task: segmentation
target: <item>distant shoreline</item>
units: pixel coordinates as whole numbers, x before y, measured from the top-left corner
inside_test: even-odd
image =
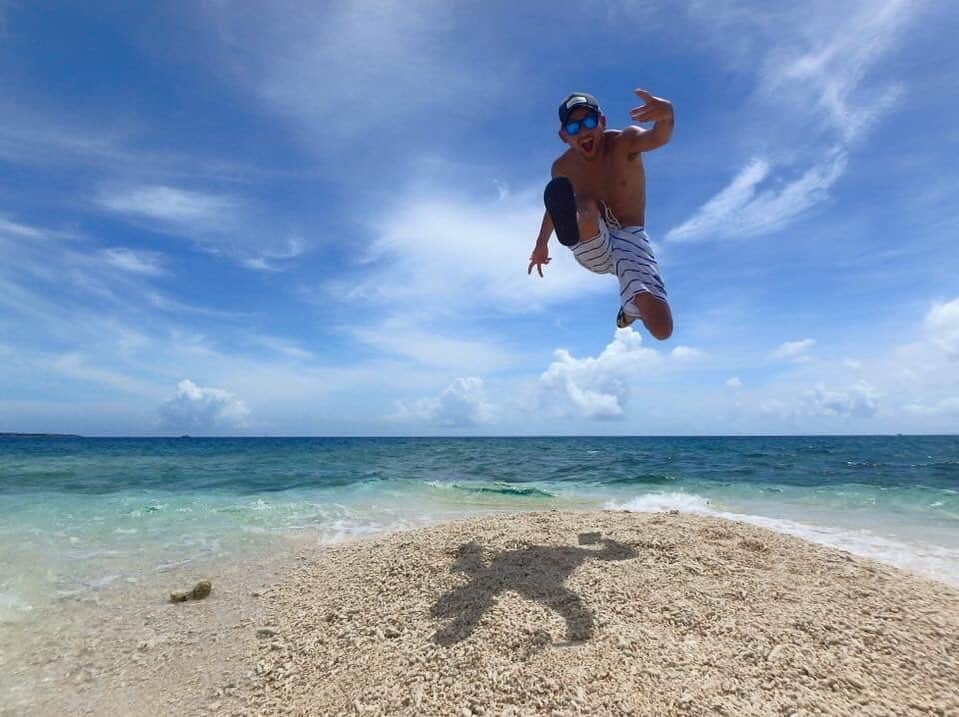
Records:
[[[120,435],[106,434],[100,435],[0,432],[0,438],[62,438],[164,440],[185,438],[227,440],[282,440],[327,439],[338,440],[347,439],[398,440],[425,439],[429,440],[518,439],[536,440],[544,439],[754,439],[889,438],[959,438],[959,433],[902,433],[850,434],[841,433],[827,434],[660,434],[573,434],[455,435],[403,435],[399,434],[381,435],[370,434],[328,435],[209,435],[203,434],[151,435]]]
[[[20,433],[0,432],[0,438],[83,438],[84,436],[76,434],[35,433]]]

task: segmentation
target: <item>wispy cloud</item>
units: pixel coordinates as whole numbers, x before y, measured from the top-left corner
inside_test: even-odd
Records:
[[[161,273],[162,256],[154,252],[143,252],[122,248],[100,249],[89,239],[72,233],[19,223],[11,220],[2,220],[0,224],[0,252],[5,258],[0,264],[0,280],[6,280],[6,290],[0,301],[17,310],[55,317],[63,313],[51,296],[57,297],[68,291],[75,291],[81,300],[89,301],[93,297],[119,303],[127,306],[147,289],[145,281]]]
[[[224,255],[250,269],[261,271],[279,271],[287,267],[290,260],[302,255],[309,246],[299,235],[278,236],[259,208],[251,202],[232,195],[163,185],[102,187],[95,200],[96,205],[108,211],[125,216],[138,226],[159,232],[187,238],[203,250],[215,255]]]
[[[237,225],[240,203],[231,197],[165,186],[124,187],[114,191],[102,190],[96,200],[100,205],[112,211],[156,221],[172,227],[181,232],[200,232],[208,230],[226,230]]]
[[[768,234],[784,227],[802,213],[828,196],[828,190],[841,175],[847,165],[847,153],[836,149],[827,153],[824,160],[805,170],[801,175],[782,184],[782,173],[776,174],[774,180],[770,179],[775,167],[770,159],[759,158],[752,160],[728,186],[698,209],[691,218],[668,232],[665,240],[674,242],[748,238]]]
[[[116,370],[91,363],[91,359],[79,353],[73,352],[56,357],[43,363],[45,368],[56,373],[84,382],[90,382],[126,393],[147,397],[153,395],[153,388],[151,384]]]
[[[784,342],[774,350],[772,354],[773,358],[782,359],[801,360],[808,359],[808,352],[815,346],[816,340],[809,338],[805,338],[800,340]]]
[[[460,332],[450,331],[445,334],[437,330],[428,317],[414,314],[383,319],[368,326],[359,326],[350,330],[356,339],[389,355],[403,356],[425,366],[463,371],[492,372],[508,367],[513,363],[513,355],[496,337],[477,337],[465,336]]]
[[[242,8],[215,3],[205,7],[211,48],[220,55],[219,71],[258,97],[268,108],[290,119],[315,141],[313,146],[322,153],[343,153],[354,146],[342,142],[361,136],[366,144],[384,141],[389,136],[406,136],[408,120],[430,117],[439,110],[449,118],[444,125],[466,119],[508,97],[518,81],[515,53],[495,51],[496,35],[486,35],[482,41],[470,34],[468,15],[461,6],[432,0],[414,0],[404,3],[374,3],[352,2],[322,6],[300,0],[288,0],[276,3],[247,5]],[[459,116],[449,112],[449,107],[468,106]],[[432,132],[445,130],[434,125]]]
[[[155,252],[137,251],[119,247],[102,250],[102,256],[107,263],[122,270],[136,274],[141,274],[153,276],[158,276],[165,273],[163,256]]]
[[[757,63],[751,113],[755,119],[750,135],[765,149],[748,161],[731,182],[696,210],[690,218],[669,231],[666,238],[673,242],[754,237],[776,232],[825,199],[846,168],[849,155],[872,126],[890,107],[903,90],[897,82],[868,82],[869,71],[901,42],[902,31],[922,4],[896,0],[824,6],[821,13],[803,9],[738,12],[735,5],[697,6],[696,13],[715,21],[717,27],[735,28],[740,36],[770,39]],[[753,52],[761,52],[758,40],[751,45]]]
[[[545,278],[527,275],[528,259],[543,212],[538,188],[503,198],[452,195],[448,188],[429,184],[404,195],[374,218],[371,227],[375,237],[364,262],[357,267],[357,275],[328,285],[330,292],[347,299],[390,311],[426,311],[435,316],[458,316],[462,311],[524,313],[608,289],[608,283],[578,266],[565,248],[553,242],[554,261],[545,269]]]

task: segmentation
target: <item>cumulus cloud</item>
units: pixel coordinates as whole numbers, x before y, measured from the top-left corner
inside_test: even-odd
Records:
[[[784,342],[772,353],[773,358],[784,359],[790,359],[795,361],[808,360],[808,352],[816,343],[814,339],[806,338],[801,340]]]
[[[489,422],[492,418],[493,410],[487,399],[483,380],[478,377],[457,378],[437,396],[421,399],[410,404],[400,402],[395,418],[402,420],[417,420],[444,427],[469,427]]]
[[[244,427],[250,412],[243,402],[231,393],[222,389],[210,387],[200,387],[187,378],[179,382],[175,396],[160,406],[159,410],[162,427],[174,431],[194,432],[209,431],[230,431]]]
[[[959,416],[959,396],[945,398],[929,403],[912,403],[905,406],[904,409],[909,414],[921,416]]]
[[[793,421],[829,417],[845,419],[856,418],[872,418],[878,411],[881,394],[874,386],[866,381],[862,380],[843,388],[830,388],[821,383],[796,395],[792,399],[772,398],[764,399],[760,405],[760,412],[768,416],[774,416],[779,419]]]
[[[727,388],[738,389],[743,387],[743,383],[740,378],[734,376],[726,380],[724,384]]]
[[[612,341],[597,357],[575,358],[565,348],[555,351],[555,359],[539,379],[540,403],[564,415],[576,415],[592,419],[603,420],[619,419],[623,417],[625,405],[628,400],[630,379],[639,371],[645,371],[661,365],[664,359],[659,352],[642,346],[642,336],[629,327],[617,330]]]
[[[849,417],[871,417],[877,412],[879,393],[872,385],[865,381],[860,381],[842,390],[830,390],[821,384],[806,393],[804,403],[805,411],[813,415]]]
[[[934,344],[941,349],[952,359],[959,359],[959,297],[943,304],[938,303],[934,305],[925,318],[924,325]]]

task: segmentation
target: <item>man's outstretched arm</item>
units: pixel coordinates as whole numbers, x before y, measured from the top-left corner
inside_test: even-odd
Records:
[[[643,89],[636,89],[634,93],[644,101],[644,106],[633,108],[630,112],[631,118],[637,122],[654,122],[653,126],[650,130],[631,125],[622,131],[629,144],[629,151],[634,152],[643,152],[650,151],[667,143],[671,137],[674,125],[674,113],[672,103],[662,98],[655,97]]]
[[[530,258],[530,263],[528,269],[528,274],[531,274],[533,267],[535,266],[540,276],[543,276],[542,266],[550,262],[548,247],[548,241],[554,229],[551,218],[548,212],[545,212],[538,237],[535,244],[534,249]]]

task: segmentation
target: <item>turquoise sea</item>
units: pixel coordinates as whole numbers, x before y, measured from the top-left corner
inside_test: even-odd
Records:
[[[180,439],[86,438],[0,438],[0,623],[21,623],[113,586],[132,584],[187,566],[262,555],[290,538],[324,543],[494,511],[609,508],[643,511],[679,510],[732,517],[865,555],[959,586],[959,437],[885,437],[547,438],[287,438],[184,438]]]

